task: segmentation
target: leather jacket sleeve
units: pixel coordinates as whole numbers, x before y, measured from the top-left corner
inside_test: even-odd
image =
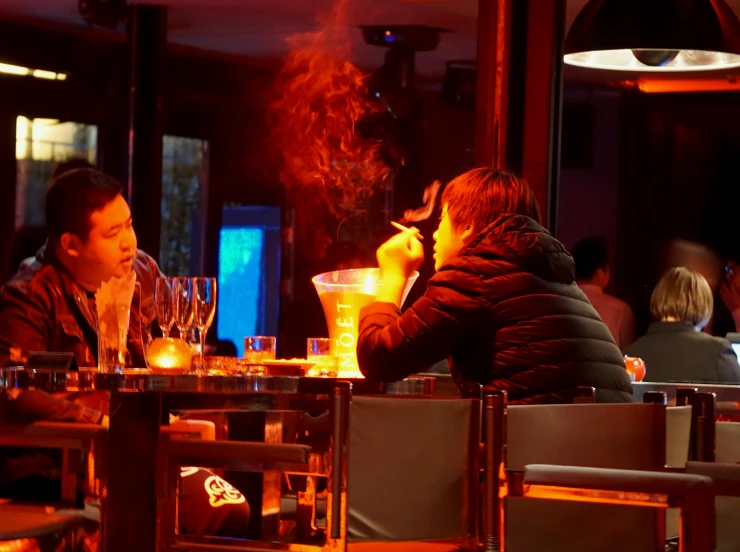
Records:
[[[29,351],[46,351],[51,338],[53,317],[50,313],[50,301],[46,300],[42,294],[29,289],[29,285],[25,283],[9,283],[2,287],[0,294],[0,365],[9,365],[22,363]]]
[[[14,389],[15,393],[9,393],[8,402],[8,416],[11,422],[18,423],[27,423],[35,421],[48,421],[86,423],[100,423],[103,416],[101,412],[87,407],[49,394],[39,390],[28,390],[20,391]]]

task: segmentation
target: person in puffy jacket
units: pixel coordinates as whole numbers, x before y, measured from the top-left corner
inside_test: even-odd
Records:
[[[407,277],[424,262],[423,249],[415,233],[399,232],[376,251],[383,281],[375,301],[361,311],[357,355],[360,369],[367,378],[395,382],[448,357],[453,376],[458,384],[469,380],[507,391],[510,404],[571,402],[579,386],[594,387],[598,402],[632,402],[632,389],[621,353],[605,324],[575,282],[575,263],[565,247],[540,224],[539,207],[527,182],[506,171],[479,167],[452,180],[443,192],[440,224],[434,235],[436,274],[430,279],[426,293],[401,315],[400,304]]]

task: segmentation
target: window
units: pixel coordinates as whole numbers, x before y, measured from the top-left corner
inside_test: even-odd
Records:
[[[20,228],[24,226],[40,226],[44,224],[44,198],[53,170],[58,163],[74,157],[84,158],[95,165],[97,148],[97,127],[73,122],[64,122],[54,119],[30,118],[18,116],[16,126],[16,162],[17,170],[16,193],[15,227]]]
[[[208,164],[208,144],[203,140],[170,136],[163,136],[163,162],[160,247],[160,269],[169,276],[180,276],[199,275],[201,268],[195,265],[202,256],[200,249],[202,225],[201,220],[201,211],[206,205],[205,198]]]

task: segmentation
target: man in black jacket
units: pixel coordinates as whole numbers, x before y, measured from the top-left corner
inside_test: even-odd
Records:
[[[511,403],[570,403],[578,386],[594,387],[599,402],[632,402],[632,391],[623,358],[606,326],[576,284],[573,257],[540,224],[539,210],[533,193],[525,181],[505,171],[481,167],[464,174],[450,182],[442,196],[443,213],[435,236],[435,273],[424,295],[402,315],[399,308],[406,278],[423,263],[423,249],[415,235],[404,232],[393,237],[378,249],[377,256],[383,281],[375,302],[361,311],[357,352],[359,367],[366,377],[393,382],[421,371],[448,356],[455,381],[474,381],[507,391]]]

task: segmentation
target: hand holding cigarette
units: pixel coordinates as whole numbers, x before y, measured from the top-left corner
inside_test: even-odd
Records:
[[[423,247],[420,242],[421,236],[416,228],[408,228],[397,223],[391,223],[402,232],[393,236],[377,249],[377,258],[381,272],[384,278],[404,280],[414,271],[420,267],[424,259]]]

